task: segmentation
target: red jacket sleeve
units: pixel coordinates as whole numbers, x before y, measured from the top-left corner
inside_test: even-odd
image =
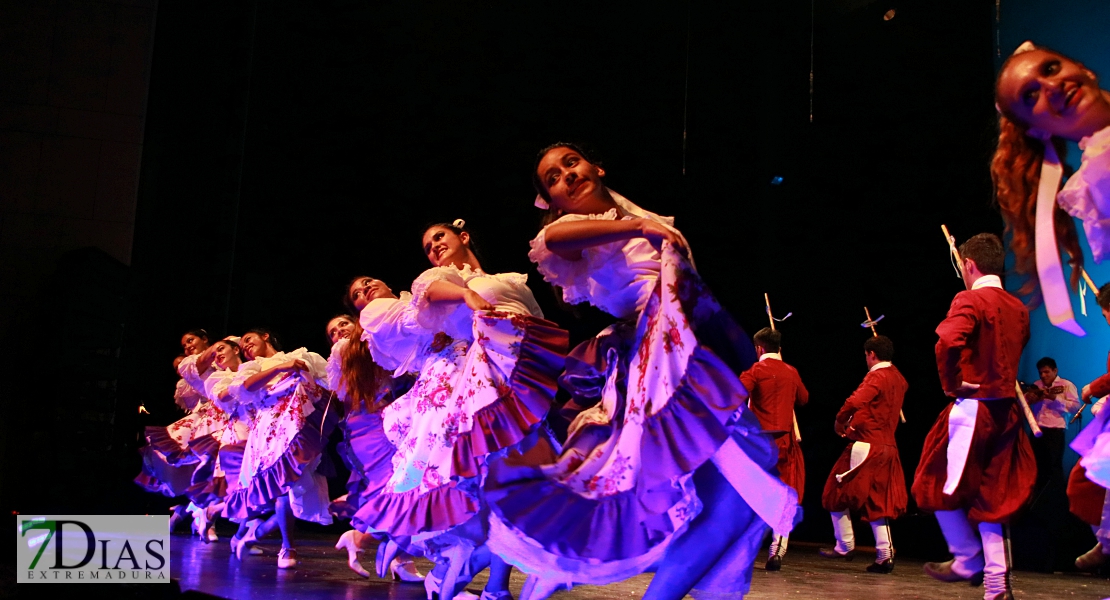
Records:
[[[753,370],[758,364],[752,366],[752,367],[745,371],[740,376],[740,381],[746,390],[749,397],[751,396],[755,387],[755,378],[752,372]]]
[[[795,402],[795,406],[800,407],[808,403],[809,397],[808,391],[801,379],[799,375],[798,378]]]
[[[836,417],[836,421],[841,424],[847,424],[848,420],[859,410],[866,406],[880,394],[880,388],[876,385],[871,377],[866,377],[857,389],[845,402]]]
[[[978,326],[978,315],[967,293],[962,291],[955,297],[944,321],[937,327],[936,332],[939,338],[935,348],[938,371],[943,390],[950,396],[962,384],[960,366],[961,354],[971,336]]]
[[[1093,396],[1102,397],[1110,394],[1110,371],[1108,373],[1098,378],[1090,383],[1090,390]]]

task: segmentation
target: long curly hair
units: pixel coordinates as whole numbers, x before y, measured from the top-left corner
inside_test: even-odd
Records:
[[[346,395],[345,408],[348,414],[360,409],[369,412],[377,412],[386,406],[392,399],[389,395],[384,393],[391,381],[391,376],[386,370],[374,362],[366,342],[362,340],[363,329],[356,320],[347,345],[342,351],[341,360],[342,385]]]
[[[1002,99],[998,97],[998,86],[996,81],[996,104],[999,108],[998,129],[998,142],[990,167],[994,190],[994,199],[1004,219],[1006,232],[1010,238],[1010,248],[1015,256],[1014,272],[1026,279],[1018,293],[1030,296],[1033,303],[1040,299],[1035,257],[1035,224],[1037,195],[1040,182],[1040,171],[1045,152],[1044,142],[1027,135],[1028,126],[1006,109]],[[1057,243],[1068,255],[1068,263],[1072,269],[1070,281],[1073,288],[1077,288],[1083,266],[1083,257],[1074,220],[1058,205],[1053,213]],[[1054,137],[1051,141],[1062,163],[1066,154],[1065,141]],[[1013,57],[1009,57],[999,71],[999,78],[1005,72]],[[1038,50],[1060,54],[1039,46]],[[1065,166],[1065,173],[1071,170]]]

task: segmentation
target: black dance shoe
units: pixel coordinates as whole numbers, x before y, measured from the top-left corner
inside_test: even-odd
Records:
[[[867,566],[866,571],[871,573],[888,574],[894,570],[894,563],[893,559],[888,559],[881,562],[874,562]]]
[[[831,559],[842,559],[849,562],[855,559],[855,550],[850,550],[846,553],[841,553],[834,548],[821,548],[819,551],[819,555],[824,558]]]
[[[773,555],[768,558],[765,567],[765,571],[777,571],[781,570],[781,557],[777,555]]]

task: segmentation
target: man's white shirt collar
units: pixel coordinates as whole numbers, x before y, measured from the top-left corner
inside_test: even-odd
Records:
[[[770,359],[781,360],[781,353],[765,353],[760,356],[759,361],[762,361],[766,359]]]
[[[870,368],[868,372],[872,372],[879,369],[890,367],[893,365],[890,361],[883,361],[878,363],[877,363]]]
[[[999,275],[984,275],[975,281],[971,288],[974,290],[989,287],[1003,289]]]

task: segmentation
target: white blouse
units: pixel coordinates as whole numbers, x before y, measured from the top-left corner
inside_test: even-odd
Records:
[[[341,386],[342,380],[342,352],[350,341],[346,338],[341,338],[334,343],[332,347],[326,363],[326,370],[327,388],[334,391],[337,398],[341,401],[346,401],[346,395],[345,386]]]
[[[412,283],[412,302],[419,325],[432,332],[443,331],[456,340],[472,340],[473,311],[463,303],[430,303],[426,297],[428,287],[435,281],[445,281],[470,289],[494,306],[494,310],[539,317],[544,316],[527,283],[527,275],[515,273],[489,274],[481,270],[474,270],[467,264],[461,269],[452,266],[434,267],[424,272]]]
[[[178,383],[175,392],[175,400],[178,405],[188,412],[192,412],[198,403],[205,399],[205,382],[215,369],[211,366],[203,373],[199,372],[196,363],[200,353],[187,356],[179,363],[177,370],[182,379]]]
[[[1057,202],[1069,215],[1081,219],[1095,262],[1100,263],[1110,252],[1110,126],[1080,140],[1079,146],[1083,150],[1081,166],[1069,179],[1057,196]]]
[[[268,383],[253,391],[245,390],[245,381],[254,375],[293,360],[302,360],[308,367],[310,376],[318,384],[327,389],[326,361],[318,354],[300,348],[289,352],[277,352],[271,357],[258,358],[242,364],[232,380],[229,390],[239,404],[254,408],[264,408],[291,393],[299,382],[299,378],[287,377],[288,373],[276,375]]]
[[[359,316],[360,325],[363,329],[362,340],[367,342],[373,360],[384,369],[392,370],[396,377],[405,373],[419,370],[422,365],[418,355],[424,345],[431,341],[434,334],[421,327],[417,321],[416,312],[412,304],[412,295],[408,292],[402,292],[399,299],[387,298],[372,300],[361,312]],[[333,354],[337,351],[333,347]]]
[[[204,395],[195,390],[192,386],[183,379],[179,379],[175,388],[174,397],[176,405],[190,414],[196,407],[201,402],[205,399]]]
[[[646,238],[640,237],[588,247],[582,251],[582,257],[577,260],[567,260],[549,250],[546,245],[545,235],[548,227],[558,223],[588,220],[632,220],[634,216],[622,216],[615,207],[602,214],[579,215],[568,214],[548,225],[531,242],[530,258],[546,281],[562,288],[564,300],[570,304],[587,302],[618,318],[632,318],[643,310],[658,280],[661,266],[661,257]]]

